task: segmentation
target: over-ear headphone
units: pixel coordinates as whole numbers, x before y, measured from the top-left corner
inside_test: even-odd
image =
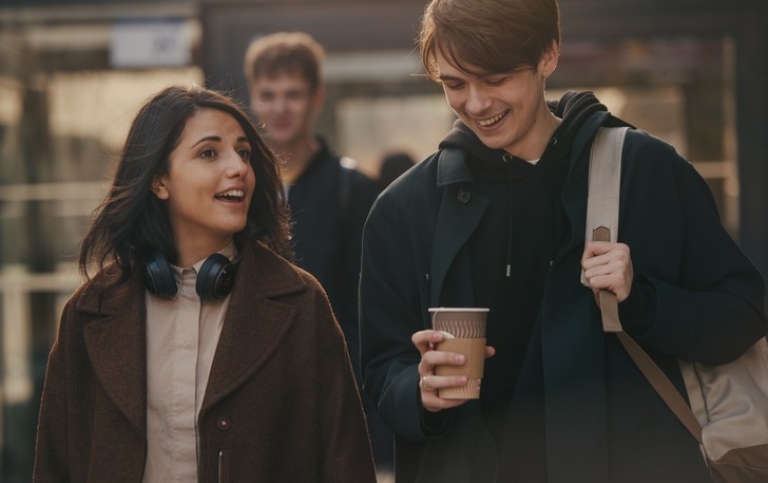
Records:
[[[217,299],[225,297],[231,292],[238,267],[238,263],[233,263],[225,256],[216,252],[204,261],[197,275],[195,287],[197,293],[201,299]],[[147,289],[151,294],[163,298],[173,298],[178,290],[172,267],[161,252],[155,252],[145,260],[145,280]]]

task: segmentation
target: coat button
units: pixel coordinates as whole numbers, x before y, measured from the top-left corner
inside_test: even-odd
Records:
[[[216,421],[216,425],[219,430],[226,431],[230,429],[231,424],[229,418],[225,416],[219,416]]]
[[[461,189],[460,189],[458,193],[458,201],[461,203],[465,204],[469,202],[471,197],[471,194],[469,190]]]

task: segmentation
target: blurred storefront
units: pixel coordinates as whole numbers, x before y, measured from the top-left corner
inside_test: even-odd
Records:
[[[1,0],[0,19],[0,480],[9,483],[30,480],[38,399],[47,358],[63,303],[80,281],[75,267],[78,241],[104,191],[114,159],[140,102],[169,83],[199,84],[222,89],[248,102],[241,62],[248,40],[276,30],[306,30],[328,49],[326,72],[328,95],[318,128],[337,150],[356,159],[362,170],[375,177],[382,154],[391,149],[407,150],[420,159],[432,151],[454,120],[438,86],[422,76],[414,44],[424,0],[310,0],[234,1]],[[716,196],[724,222],[759,267],[768,275],[768,141],[766,121],[768,71],[767,3],[763,0],[561,0],[564,30],[560,64],[548,87],[553,98],[567,88],[594,89],[613,112],[676,146],[708,180]]]

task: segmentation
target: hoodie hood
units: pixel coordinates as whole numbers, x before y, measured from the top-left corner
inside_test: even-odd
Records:
[[[516,216],[513,211],[519,210],[514,201],[514,185],[537,172],[547,180],[544,185],[549,200],[540,206],[532,208],[543,210],[541,216],[551,219],[552,240],[550,249],[552,258],[557,249],[563,242],[566,233],[564,216],[561,212],[559,197],[569,166],[573,149],[579,149],[575,142],[579,134],[585,138],[591,137],[593,131],[610,116],[605,106],[599,102],[592,92],[581,92],[569,91],[559,100],[546,103],[551,112],[562,120],[550,139],[538,165],[513,156],[503,149],[493,149],[486,147],[473,131],[458,119],[454,126],[440,145],[440,149],[453,148],[466,153],[464,159],[473,175],[476,189],[487,194],[494,200],[507,206],[506,215],[496,221],[506,225],[505,272],[509,278],[514,262],[513,241],[517,235],[512,219]],[[602,112],[604,116],[593,116]]]
[[[595,96],[591,91],[578,92],[574,91],[567,91],[560,100],[546,102],[550,111],[563,120],[556,130],[550,142],[566,147],[570,146],[571,142],[587,119],[595,113],[603,111],[607,113],[607,109]],[[482,171],[493,170],[495,165],[506,172],[504,157],[507,153],[504,149],[492,149],[485,146],[472,130],[459,120],[456,120],[452,129],[439,145],[439,149],[448,148],[458,148],[469,154],[468,158],[476,162],[480,162],[481,166],[473,166],[474,168],[481,167]]]

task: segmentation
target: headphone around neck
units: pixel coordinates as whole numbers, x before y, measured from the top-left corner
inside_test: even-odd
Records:
[[[216,252],[205,260],[197,274],[195,288],[201,299],[218,299],[226,297],[232,289],[238,264],[230,261],[226,256]],[[162,253],[158,251],[154,253],[145,260],[145,281],[147,289],[152,295],[169,299],[175,297],[178,291],[173,269]]]

